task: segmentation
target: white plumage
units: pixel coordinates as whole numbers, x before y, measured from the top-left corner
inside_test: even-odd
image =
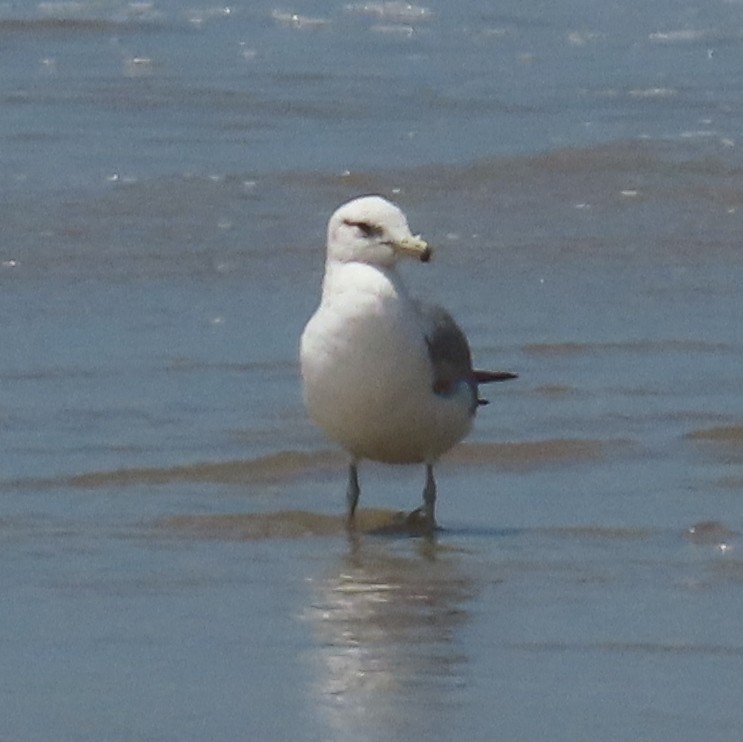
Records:
[[[352,524],[359,495],[357,468],[359,460],[368,459],[394,464],[425,463],[427,474],[422,513],[427,529],[435,529],[435,484],[432,468],[435,461],[469,432],[478,402],[477,383],[513,378],[513,374],[474,371],[466,338],[449,314],[439,307],[422,304],[411,298],[394,266],[405,255],[427,262],[432,251],[420,237],[412,235],[405,217],[398,207],[378,196],[366,196],[339,207],[328,223],[327,257],[320,305],[306,326],[301,339],[300,356],[306,406],[312,419],[328,436],[349,452],[348,518]]]

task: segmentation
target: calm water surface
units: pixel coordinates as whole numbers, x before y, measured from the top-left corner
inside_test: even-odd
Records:
[[[524,4],[520,3],[246,2],[222,3],[84,1],[0,3],[0,465],[0,621],[0,740],[11,742],[127,740],[653,740],[734,740],[743,724],[743,559],[742,230],[743,6],[736,2]],[[498,387],[470,439],[438,466],[441,532],[434,545],[402,534],[346,536],[341,526],[345,463],[305,418],[297,375],[296,340],[318,300],[326,219],[339,202],[368,191],[394,198],[438,252],[431,266],[405,266],[414,292],[447,305],[469,333],[478,365],[518,370],[520,380]],[[362,506],[374,524],[419,504],[423,472],[368,465],[362,471]]]

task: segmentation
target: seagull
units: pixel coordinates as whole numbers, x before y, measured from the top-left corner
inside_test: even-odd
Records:
[[[327,234],[327,253],[320,305],[305,327],[300,340],[300,362],[305,404],[312,420],[331,439],[348,452],[347,523],[352,529],[360,492],[358,468],[362,459],[394,464],[425,464],[426,476],[422,506],[409,515],[421,518],[426,533],[435,532],[436,485],[433,468],[439,457],[468,435],[478,406],[488,403],[478,396],[478,385],[517,377],[511,372],[474,370],[467,337],[444,308],[412,298],[395,267],[401,258],[412,258],[425,263],[431,259],[433,249],[418,235],[412,234],[401,208],[378,195],[359,197],[339,207],[329,219]]]

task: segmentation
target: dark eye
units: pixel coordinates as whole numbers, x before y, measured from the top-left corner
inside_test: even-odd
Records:
[[[350,226],[358,228],[365,237],[376,237],[381,235],[383,230],[379,227],[370,223],[361,221],[351,221],[347,220],[345,223]]]

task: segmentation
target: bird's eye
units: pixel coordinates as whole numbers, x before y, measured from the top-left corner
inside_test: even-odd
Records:
[[[357,228],[362,233],[364,237],[376,237],[381,235],[383,230],[379,227],[370,223],[361,221],[353,221],[347,220],[345,224]]]

